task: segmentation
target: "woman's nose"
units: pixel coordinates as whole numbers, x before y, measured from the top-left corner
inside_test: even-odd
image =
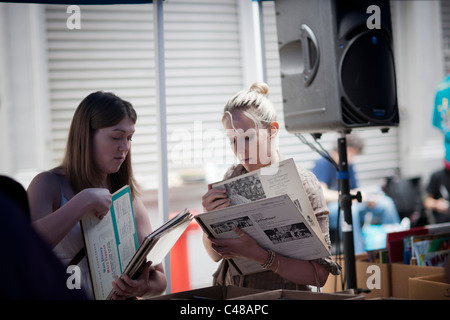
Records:
[[[127,139],[123,139],[120,144],[119,147],[121,151],[129,151],[130,147],[130,141]]]
[[[235,152],[236,154],[240,154],[245,155],[246,151],[246,143],[244,139],[238,139],[235,144],[234,147]]]

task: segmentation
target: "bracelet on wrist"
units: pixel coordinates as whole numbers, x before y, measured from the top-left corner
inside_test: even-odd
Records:
[[[273,272],[275,273],[279,273],[278,272],[280,265],[280,261],[278,257],[277,262],[277,266]]]

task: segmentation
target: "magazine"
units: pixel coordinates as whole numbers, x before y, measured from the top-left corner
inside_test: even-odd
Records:
[[[144,262],[148,259],[156,265],[162,261],[192,220],[192,217],[187,208],[162,226],[150,234],[139,244],[138,240],[131,195],[130,186],[125,186],[112,195],[112,205],[107,215],[101,220],[93,215],[85,215],[81,221],[82,231],[95,299],[100,300],[110,299],[113,287],[111,287],[116,275],[120,276],[124,273],[131,277],[135,276]]]
[[[422,236],[417,236],[413,237],[412,241],[412,247],[418,266],[444,266],[450,252],[450,233],[441,234]]]
[[[300,177],[295,163],[293,159],[289,158],[273,165],[213,184],[211,188],[216,188],[221,187],[227,189],[227,195],[231,200],[230,206],[241,204],[257,200],[264,199],[286,194],[289,196],[305,219],[313,229],[325,246],[327,246],[316,217],[314,213]]]

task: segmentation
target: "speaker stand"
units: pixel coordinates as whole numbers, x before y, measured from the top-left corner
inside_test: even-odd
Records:
[[[361,193],[359,192],[354,196],[350,194],[350,188],[347,155],[347,146],[345,134],[343,132],[342,137],[338,138],[338,144],[339,166],[338,177],[341,192],[339,198],[340,207],[344,213],[344,219],[342,220],[341,227],[343,237],[344,251],[345,277],[346,289],[357,289],[356,284],[356,275],[355,258],[353,233],[352,212],[351,206],[354,198],[361,202]]]

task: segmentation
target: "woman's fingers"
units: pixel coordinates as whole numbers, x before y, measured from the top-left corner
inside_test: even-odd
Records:
[[[213,188],[208,191],[202,198],[202,204],[205,211],[211,211],[217,209],[223,208],[228,206],[231,200],[227,197],[226,190],[226,189],[219,188],[215,189]]]

